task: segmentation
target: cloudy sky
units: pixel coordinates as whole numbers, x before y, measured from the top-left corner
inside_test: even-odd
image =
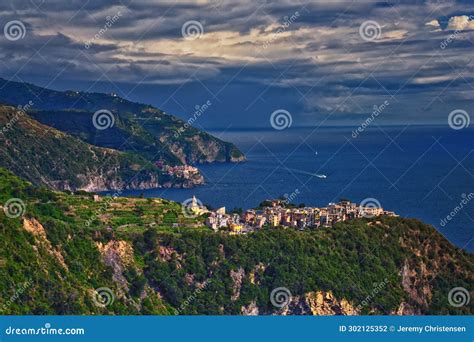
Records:
[[[409,1],[405,2],[264,0],[216,1],[74,0],[3,0],[0,4],[1,33],[0,40],[0,77],[33,83],[55,89],[75,89],[89,91],[114,92],[130,100],[149,103],[185,119],[192,115],[195,107],[208,102],[212,104],[195,125],[208,129],[228,129],[244,127],[270,127],[269,119],[273,110],[284,109],[291,113],[294,126],[306,126],[348,124],[357,125],[373,112],[375,106],[388,102],[378,119],[380,124],[429,123],[445,123],[450,112],[455,109],[471,110],[474,97],[473,78],[474,6],[467,1]]]

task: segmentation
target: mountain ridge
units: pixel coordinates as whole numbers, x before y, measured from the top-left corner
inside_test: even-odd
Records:
[[[175,177],[174,179],[160,170],[141,156],[108,148],[94,146],[54,128],[44,125],[33,119],[28,114],[13,107],[0,105],[0,126],[4,127],[0,134],[0,142],[3,148],[0,158],[0,166],[7,169],[37,185],[43,185],[58,190],[75,190],[98,191],[125,189],[146,189],[162,187],[189,187],[203,183],[202,176],[197,175],[193,178],[187,179]]]
[[[0,78],[0,102],[21,106],[31,101],[34,103],[29,113],[38,121],[71,134],[94,145],[139,153],[150,159],[154,157],[161,158],[173,165],[216,162],[237,162],[245,160],[243,154],[232,144],[216,138],[189,125],[184,121],[152,106],[126,100],[114,94],[84,92],[76,91],[58,91],[40,87],[32,84],[5,80]],[[102,109],[114,115],[118,125],[102,130],[93,125],[93,115]]]
[[[245,160],[244,155],[231,143],[225,142],[193,127],[181,120],[149,105],[132,102],[111,94],[70,91],[63,92],[39,87],[32,84],[9,81],[0,78],[0,102],[15,105],[19,111],[27,112],[28,117],[42,124],[53,128],[93,146],[125,153],[131,159],[140,160],[139,165],[146,165],[163,179],[163,183],[152,177],[148,183],[144,181],[140,184],[132,183],[134,189],[146,189],[164,186],[189,187],[202,184],[204,179],[198,170],[194,170],[188,180],[179,179],[187,176],[187,170],[175,174],[169,167],[179,166],[184,168],[188,165],[219,162],[240,162]],[[90,183],[86,188],[70,186],[71,180],[66,178],[58,179],[53,188],[59,190],[72,189],[85,189],[93,191],[114,190],[123,182],[116,183],[105,174],[98,178],[105,178],[105,181],[89,179],[81,183]],[[42,150],[43,156],[30,156],[38,162],[37,157],[50,158],[50,153],[46,150]],[[4,118],[3,123],[9,126],[7,131],[14,129],[9,121]],[[11,157],[21,159],[21,151],[17,150]],[[22,141],[23,149],[28,149],[28,141]],[[133,169],[132,163],[125,168]],[[6,115],[7,110],[3,110],[1,115]],[[34,183],[39,184],[37,180],[30,178]],[[82,153],[82,157],[87,157],[88,153]],[[3,162],[3,166],[8,168],[7,163]],[[29,168],[37,166],[30,163]],[[84,150],[86,145],[79,144]],[[83,160],[86,164],[93,161]],[[60,145],[54,147],[60,150]],[[105,123],[106,127],[100,126]]]

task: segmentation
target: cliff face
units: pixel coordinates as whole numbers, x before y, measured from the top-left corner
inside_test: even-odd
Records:
[[[148,189],[162,187],[190,188],[205,183],[200,173],[188,177],[165,174],[154,166],[161,163],[172,166],[180,166],[203,163],[244,161],[245,157],[233,144],[223,141],[191,126],[182,120],[151,106],[128,101],[115,95],[72,91],[61,92],[35,86],[30,84],[0,80],[0,103],[14,104],[26,109],[20,110],[5,105],[0,108],[1,142],[5,144],[8,155],[0,157],[0,165],[28,179],[35,184],[42,184],[57,190],[78,190],[97,191],[123,189]]]
[[[302,296],[294,296],[290,297],[285,305],[273,314],[286,316],[289,315],[314,315],[318,316],[323,315],[358,315],[359,311],[348,301],[344,299],[339,300],[334,297],[331,291],[327,292],[321,291],[316,291],[312,292],[309,292]],[[249,304],[241,307],[241,311],[242,315],[255,315],[264,314],[254,300]]]
[[[50,127],[41,124],[23,112],[8,106],[0,106],[0,126],[2,130],[0,134],[0,142],[4,151],[0,156],[0,166],[10,170],[37,185],[44,185],[56,190],[75,190],[98,191],[126,189],[149,189],[163,187],[192,187],[203,183],[204,179],[200,173],[188,178],[184,177],[174,177],[163,173],[154,166],[147,162],[145,158],[125,152],[90,145],[74,137]]]
[[[170,150],[175,157],[179,159],[180,162],[184,164],[193,163],[203,164],[203,163],[226,162],[241,162],[245,161],[244,155],[239,151],[232,144],[223,142],[209,136],[205,136],[198,134],[188,138],[183,141],[174,141],[170,145]],[[164,142],[171,138],[163,135],[160,139]],[[189,150],[189,146],[193,146],[193,148]]]
[[[207,238],[204,245],[199,245],[200,238],[193,239],[191,235],[181,236],[180,241],[192,239],[197,245],[184,245],[177,240],[166,238],[166,248],[179,248],[181,256],[178,269],[171,262],[169,272],[159,273],[160,278],[169,275],[178,283],[183,281],[178,274],[194,274],[194,279],[210,277],[215,285],[208,294],[195,299],[196,303],[186,313],[195,314],[200,307],[212,307],[209,312],[216,314],[262,315],[355,315],[378,314],[406,315],[437,314],[465,314],[474,311],[474,306],[468,302],[463,307],[453,307],[448,300],[450,290],[455,287],[467,288],[474,279],[474,257],[453,246],[431,227],[415,220],[388,217],[369,220],[360,220],[345,222],[334,227],[310,232],[296,232],[290,229],[265,230],[244,236],[214,236]],[[161,287],[164,299],[174,300],[174,292],[167,287]],[[162,267],[149,260],[147,268]],[[149,280],[159,275],[148,272]],[[179,287],[180,292],[187,293],[187,287]],[[206,266],[196,269],[196,264]]]
[[[182,120],[149,105],[128,101],[115,95],[69,91],[64,92],[47,89],[24,83],[10,82],[0,79],[0,102],[18,105],[33,102],[28,112],[34,119],[44,124],[74,136],[92,145],[119,150],[140,155],[152,164],[158,160],[162,160],[169,165],[176,165],[202,163],[244,161],[244,156],[233,144],[223,141],[191,126]],[[94,113],[100,110],[106,110],[108,114],[101,114],[94,119]],[[98,118],[105,119],[102,123]]]
[[[128,242],[119,240],[117,241],[114,240],[107,243],[96,242],[96,245],[102,257],[103,262],[108,266],[112,267],[113,273],[112,279],[121,289],[125,293],[129,291],[128,283],[124,275],[126,269],[133,264],[133,248]]]
[[[292,298],[288,305],[277,314],[286,315],[298,315],[296,314],[305,315],[356,315],[359,313],[350,302],[345,299],[336,299],[331,291],[327,292],[321,291],[307,292],[304,296]]]
[[[48,177],[42,177],[44,184],[54,189],[62,191],[67,190],[72,191],[81,190],[91,192],[114,190],[133,189],[148,189],[159,188],[165,185],[158,181],[158,174],[148,173],[149,172],[140,175],[140,179],[134,179],[130,182],[123,178],[120,168],[115,167],[111,169],[103,169],[99,171],[91,169],[84,170],[84,172],[76,175],[75,174],[77,181],[75,182],[68,180],[55,180]]]

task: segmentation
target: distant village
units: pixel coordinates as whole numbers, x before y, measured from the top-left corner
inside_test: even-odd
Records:
[[[285,200],[268,200],[264,202],[267,205],[258,210],[250,209],[241,213],[226,213],[225,207],[211,211],[199,204],[194,196],[189,208],[197,215],[209,215],[206,219],[206,225],[210,228],[216,231],[221,230],[227,230],[232,234],[244,234],[266,226],[273,227],[291,227],[300,229],[326,227],[332,227],[335,223],[363,217],[374,217],[383,215],[390,216],[398,216],[393,211],[389,211],[377,206],[363,206],[346,200],[342,200],[337,203],[329,203],[327,207],[320,208],[314,207],[289,207]]]
[[[172,166],[165,164],[162,160],[155,162],[155,166],[156,166],[160,169],[166,173],[170,175],[176,176],[184,178],[189,178],[195,175],[199,175],[199,171],[196,167],[188,165],[182,165]]]
[[[200,172],[198,168],[188,165],[181,165],[171,166],[166,164],[161,160],[155,162],[155,166],[163,172],[168,175],[176,178],[184,180],[183,187],[188,188],[198,185],[204,184],[204,179]],[[164,187],[168,187],[172,186],[172,182],[162,184]]]

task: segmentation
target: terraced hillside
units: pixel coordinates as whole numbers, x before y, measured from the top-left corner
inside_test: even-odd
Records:
[[[69,194],[35,187],[0,168],[0,200],[5,210],[0,213],[0,310],[5,314],[237,314],[321,315],[396,314],[474,314],[474,303],[467,301],[461,306],[454,306],[449,294],[456,288],[471,289],[474,279],[474,256],[454,246],[432,227],[414,219],[387,217],[347,221],[330,228],[301,231],[279,228],[268,228],[246,235],[230,235],[226,232],[214,233],[203,226],[203,217],[185,218],[178,203],[157,199],[95,197],[87,193]]]

